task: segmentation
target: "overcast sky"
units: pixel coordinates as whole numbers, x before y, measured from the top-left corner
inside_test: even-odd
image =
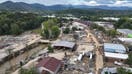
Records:
[[[132,7],[132,0],[0,0],[0,3],[7,1],[21,2],[32,3],[38,3],[46,5],[50,5],[61,4],[65,4],[68,5],[66,4],[79,5],[83,5],[96,6],[101,5],[116,6],[125,6]]]

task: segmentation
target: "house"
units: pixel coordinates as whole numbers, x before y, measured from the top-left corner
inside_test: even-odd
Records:
[[[123,61],[128,59],[128,54],[115,53],[108,52],[104,52],[104,54],[106,61],[112,62],[119,61]]]
[[[105,30],[109,30],[114,28],[113,24],[109,22],[100,22],[96,21],[98,22],[93,22],[99,26],[101,26],[105,28]]]
[[[118,44],[108,43],[104,43],[104,52],[108,52],[117,53],[126,53],[126,49],[122,44]]]
[[[99,18],[107,21],[111,20],[116,21],[117,21],[121,18],[113,17],[102,17],[104,18]]]
[[[121,35],[127,37],[131,37],[132,31],[132,30],[128,29],[117,29],[117,32]]]
[[[76,44],[74,42],[64,41],[58,41],[54,43],[53,42],[52,47],[57,48],[71,49],[70,50],[70,51],[74,51],[76,48]]]
[[[104,44],[104,56],[106,61],[111,62],[120,61],[124,62],[128,57],[128,54],[124,54],[126,53],[126,48],[121,44],[105,43]]]
[[[90,21],[86,21],[78,20],[74,20],[74,22],[77,22],[81,24],[82,25],[89,26],[93,23]]]
[[[57,73],[61,67],[62,62],[59,60],[53,57],[44,57],[42,60],[41,59],[37,65],[37,68],[40,73],[41,74],[48,74],[46,73],[51,74],[57,74]]]
[[[132,38],[118,38],[118,40],[126,44],[128,44],[132,45]]]

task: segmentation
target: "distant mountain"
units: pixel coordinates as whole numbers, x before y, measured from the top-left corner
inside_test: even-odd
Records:
[[[132,8],[130,7],[116,7],[102,6],[93,6],[79,5],[57,5],[47,6],[40,4],[35,3],[37,4],[29,4],[22,2],[17,2],[7,1],[0,4],[0,10],[4,10],[17,11],[38,11],[53,10],[61,10],[72,9],[76,8],[77,9],[85,9],[85,10],[89,9],[87,10],[92,9],[96,9],[111,10],[132,10]]]
[[[38,11],[51,10],[61,10],[69,8],[68,7],[64,5],[59,5],[47,6],[39,4],[35,3],[37,4],[29,4],[22,2],[17,2],[7,1],[5,2],[0,4],[0,10],[5,10],[18,11]]]
[[[16,3],[9,1],[5,2],[0,4],[0,9],[3,10],[26,10],[24,11],[29,10],[33,10],[33,7],[32,9],[31,5],[21,2]]]
[[[97,6],[93,6],[81,5],[78,5],[74,6],[74,8],[85,9],[97,9],[110,10],[132,10],[132,7],[124,7],[126,6],[118,7],[111,6],[103,5]]]

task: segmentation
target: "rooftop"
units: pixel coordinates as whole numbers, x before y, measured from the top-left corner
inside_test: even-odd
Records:
[[[124,53],[126,52],[126,48],[121,44],[117,44],[109,43],[104,43],[104,51],[107,52],[111,52]]]
[[[58,68],[59,65],[60,67],[61,61],[55,58],[51,57],[44,57],[37,65],[37,67],[45,67],[45,68],[54,72],[56,72],[56,71]]]
[[[127,59],[128,57],[128,55],[126,54],[116,53],[104,52],[105,57],[113,58],[118,59]]]
[[[52,44],[52,46],[58,46],[63,47],[72,48],[76,45],[75,44],[74,42],[63,41],[59,41],[57,42]]]
[[[110,22],[102,22],[98,21],[100,22],[96,21],[98,22],[93,22],[96,24],[103,27],[107,30],[113,29],[114,27],[112,23]]]
[[[74,22],[76,22],[81,23],[88,26],[91,25],[92,22],[90,21],[86,21],[78,20],[74,20]]]
[[[132,30],[128,29],[117,29],[117,31],[123,34],[132,34]]]
[[[104,17],[101,19],[108,20],[112,20],[117,21],[121,18],[111,17]]]
[[[132,38],[118,38],[120,41],[125,42],[132,43]]]

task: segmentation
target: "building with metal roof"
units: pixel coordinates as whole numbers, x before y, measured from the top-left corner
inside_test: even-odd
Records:
[[[121,42],[128,43],[132,44],[132,38],[118,38]]]
[[[74,42],[64,41],[58,41],[54,43],[53,42],[52,47],[56,47],[57,48],[58,47],[63,48],[74,49],[76,45]]]
[[[118,32],[125,35],[132,34],[132,30],[128,29],[117,29]]]
[[[101,26],[105,28],[107,30],[113,29],[114,27],[112,23],[108,22],[101,22],[95,21],[97,22],[93,22],[99,26]]]
[[[53,74],[57,74],[57,73],[59,70],[61,66],[62,62],[59,60],[53,57],[44,57],[37,65],[38,71],[39,69],[40,74],[48,74],[46,73],[50,74],[48,73]]]
[[[128,58],[128,54],[115,53],[108,52],[104,52],[104,56],[108,58],[119,59],[126,60]]]
[[[93,23],[90,21],[86,21],[78,20],[74,20],[74,22],[77,22],[87,26],[89,26]]]
[[[104,51],[106,52],[119,53],[126,53],[126,49],[122,44],[118,44],[108,43],[104,43]]]

